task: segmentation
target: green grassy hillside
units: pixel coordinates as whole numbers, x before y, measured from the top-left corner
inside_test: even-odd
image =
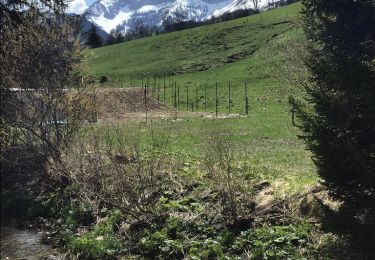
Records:
[[[300,3],[285,7],[276,9],[256,15],[230,21],[162,35],[147,38],[91,50],[89,58],[90,72],[98,74],[117,75],[128,75],[140,73],[177,74],[183,74],[191,72],[212,70],[219,67],[227,67],[230,63],[250,57],[258,50],[266,45],[268,41],[290,29],[289,21],[300,12]]]
[[[241,259],[235,248],[244,241],[241,236],[246,233],[234,233],[232,227],[222,232],[213,231],[209,213],[218,216],[217,210],[225,206],[206,201],[206,193],[229,185],[222,176],[216,174],[218,162],[212,169],[207,165],[223,154],[230,154],[226,175],[236,186],[236,197],[239,201],[250,193],[250,197],[267,208],[276,199],[281,199],[302,191],[317,183],[318,178],[310,153],[298,137],[299,131],[292,123],[288,95],[303,95],[300,89],[287,83],[288,73],[282,73],[290,62],[289,46],[301,36],[301,30],[296,20],[302,7],[299,3],[252,16],[231,21],[147,38],[88,51],[89,71],[98,78],[104,75],[110,78],[109,87],[134,87],[149,86],[153,97],[173,108],[176,99],[179,106],[172,118],[167,111],[162,111],[162,119],[149,115],[148,124],[140,123],[146,113],[138,112],[134,117],[107,124],[99,121],[93,137],[81,135],[79,141],[94,138],[96,143],[109,143],[99,150],[131,152],[133,145],[148,159],[160,153],[171,165],[165,165],[177,181],[172,186],[180,187],[179,181],[189,183],[193,181],[199,187],[191,192],[174,192],[174,188],[170,187],[167,195],[160,200],[164,211],[173,212],[166,222],[153,229],[148,228],[125,239],[136,241],[137,248],[152,258],[179,259],[178,252],[183,252],[184,258],[199,259]],[[294,221],[288,226],[281,226],[260,217],[261,229],[249,229],[249,234],[260,234],[245,240],[256,242],[247,249],[249,259],[277,258],[306,259],[320,258],[313,255],[320,250],[313,241],[323,241],[324,235],[312,232],[310,227]],[[99,243],[96,238],[99,234],[95,227],[88,235],[75,236],[71,245],[76,251],[88,251]],[[231,116],[227,119],[229,95],[228,85],[231,84],[230,113],[245,113],[245,82],[247,82],[250,111],[248,116]],[[206,114],[185,113],[186,110],[215,112],[216,94],[216,84],[218,105],[219,119],[205,118]],[[256,187],[259,182],[270,186],[259,194]],[[297,241],[312,241],[304,244],[294,244],[287,237],[302,238]],[[199,224],[199,231],[195,231],[186,219]],[[190,208],[185,206],[186,201],[192,201],[195,206]],[[101,100],[111,108],[112,100]],[[304,235],[296,234],[295,230],[301,230]],[[112,233],[104,234],[108,237],[114,237]],[[225,200],[214,199],[221,204]]]
[[[207,111],[214,111],[215,101],[215,84],[218,83],[218,90],[219,112],[228,112],[228,84],[231,83],[231,112],[244,113],[244,82],[247,81],[251,109],[264,108],[264,101],[284,102],[292,90],[285,86],[283,80],[272,77],[275,73],[274,69],[283,66],[282,54],[275,50],[274,45],[292,39],[298,30],[293,22],[300,12],[302,6],[299,3],[279,8],[256,15],[230,21],[147,38],[87,51],[88,56],[89,72],[98,76],[105,75],[110,78],[114,86],[139,86],[147,84],[153,88],[158,88],[153,92],[159,92],[159,101],[165,101],[169,106],[173,104],[175,90],[171,86],[175,81],[180,90],[180,110],[191,109],[193,102],[193,110],[204,111],[204,85],[207,85]],[[189,95],[187,100],[187,91]]]
[[[242,149],[252,148],[251,156],[252,171],[267,179],[287,179],[292,186],[301,186],[316,182],[315,170],[309,154],[304,148],[304,144],[297,138],[298,130],[292,124],[288,96],[293,95],[300,95],[300,89],[287,84],[283,75],[278,72],[278,68],[285,66],[285,60],[288,56],[283,48],[300,36],[300,29],[295,22],[302,6],[298,3],[256,15],[222,23],[142,39],[121,44],[90,50],[89,55],[90,71],[98,76],[105,75],[114,81],[113,86],[117,87],[140,86],[147,83],[153,90],[153,96],[164,103],[164,74],[165,76],[165,103],[172,108],[177,90],[171,85],[179,87],[180,93],[179,111],[189,110],[198,111],[205,111],[205,85],[207,92],[207,112],[215,112],[215,86],[218,82],[218,113],[228,113],[228,84],[231,83],[231,113],[245,113],[244,90],[245,81],[247,81],[250,111],[248,117],[222,120],[216,123],[221,127],[231,129]],[[179,123],[170,150],[178,151],[193,157],[200,157],[197,147],[204,141],[204,137],[200,118],[191,118]],[[187,90],[189,95],[187,104]],[[182,113],[178,117],[185,117]],[[155,82],[153,77],[157,75]]]

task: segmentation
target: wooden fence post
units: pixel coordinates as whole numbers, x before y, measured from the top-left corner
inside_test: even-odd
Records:
[[[160,101],[160,84],[159,82],[157,90],[158,92],[158,96],[157,96],[159,103]]]
[[[216,116],[217,118],[218,116],[218,85],[216,81],[215,88],[215,104],[216,110],[215,108]]]
[[[196,84],[196,94],[195,92],[196,96],[196,101],[195,99],[196,107],[196,111],[198,111],[198,87]]]
[[[205,84],[205,113],[207,110],[207,84]]]
[[[177,108],[177,84],[175,81],[174,86],[174,108]]]
[[[173,99],[174,101],[173,94],[173,84],[169,84],[169,86],[171,90],[171,105],[173,108]]]
[[[151,75],[147,74],[147,89],[146,87],[147,91],[147,95],[149,95],[149,91],[150,81],[150,76]]]
[[[145,114],[145,118],[146,124],[148,120],[147,109],[147,93],[146,84],[143,89],[144,93],[144,98]]]
[[[231,113],[231,84],[229,81],[228,86],[228,113]]]
[[[249,109],[248,104],[249,106],[248,102],[249,104],[248,95],[247,87],[247,83],[245,80],[245,112],[247,116],[249,111]]]
[[[178,85],[177,88],[177,110],[179,110],[180,102],[180,85]]]
[[[163,100],[165,106],[166,98],[166,86],[165,73],[164,76],[164,81],[163,90],[164,88],[163,95]]]
[[[159,77],[158,88],[158,101],[160,101],[159,98],[160,100],[159,95],[160,97],[161,83],[161,77]]]

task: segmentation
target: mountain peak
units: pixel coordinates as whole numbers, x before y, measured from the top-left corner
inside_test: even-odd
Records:
[[[82,14],[83,13],[87,10],[88,7],[85,1],[86,0],[75,0],[71,1],[67,10],[68,13]]]
[[[165,20],[178,22],[191,20],[196,21],[203,21],[213,16],[218,16],[228,12],[232,12],[241,9],[245,9],[254,8],[253,1],[249,0],[98,0],[91,5],[86,11],[88,20],[100,27],[108,33],[114,29],[126,32],[135,28],[135,25],[141,23],[147,27],[161,26]],[[261,0],[258,7],[262,7],[266,5],[266,0]],[[85,0],[74,0],[75,6],[82,6],[78,4]]]

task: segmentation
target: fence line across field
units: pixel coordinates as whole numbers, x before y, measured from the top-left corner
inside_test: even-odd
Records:
[[[224,112],[222,108],[226,107],[225,113],[232,113],[232,108],[244,107],[240,109],[245,115],[249,115],[249,106],[248,85],[247,81],[243,82],[244,89],[243,106],[235,105],[235,100],[232,95],[240,91],[241,86],[228,81],[226,93],[223,93],[224,85],[226,83],[213,82],[207,82],[203,84],[188,82],[183,83],[183,84],[170,75],[143,73],[145,74],[129,75],[109,76],[103,75],[99,76],[99,82],[102,87],[113,87],[130,88],[141,87],[145,89],[148,96],[150,90],[152,97],[166,105],[169,96],[171,107],[179,111],[180,110],[186,109],[186,111],[206,111],[210,107],[214,108],[215,115],[218,116],[219,112]],[[170,92],[168,93],[168,88]]]

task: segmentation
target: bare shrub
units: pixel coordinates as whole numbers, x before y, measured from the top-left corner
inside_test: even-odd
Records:
[[[116,208],[134,219],[142,219],[153,216],[157,211],[157,201],[164,192],[171,189],[173,164],[166,159],[165,145],[168,141],[169,131],[163,127],[156,130],[152,125],[145,133],[150,133],[148,137],[142,134],[142,129],[137,127],[130,127],[116,126],[106,130],[98,128],[84,133],[69,149],[64,152],[63,161],[64,171],[57,171],[69,178],[70,182],[77,185],[79,198],[92,207],[97,212],[104,207]],[[150,138],[149,145],[143,146],[143,138]]]
[[[50,16],[41,15],[37,8],[28,8],[18,12],[22,19],[22,23],[12,23],[12,19],[6,16],[2,17],[4,24],[2,31],[1,56],[1,119],[0,123],[1,133],[6,138],[11,138],[13,142],[1,141],[5,145],[23,145],[48,157],[59,158],[59,150],[78,130],[85,119],[86,111],[83,100],[84,95],[78,90],[73,93],[69,93],[69,89],[82,86],[82,59],[79,36],[79,22],[75,18],[57,14]]]
[[[237,192],[241,190],[241,186],[234,170],[234,162],[235,158],[238,153],[235,143],[233,141],[233,135],[231,131],[227,129],[221,129],[215,126],[206,128],[207,134],[206,141],[203,145],[204,156],[204,165],[209,174],[212,176],[211,183],[214,189],[218,189],[221,195],[224,215],[229,215],[234,220],[238,217],[239,211]]]

